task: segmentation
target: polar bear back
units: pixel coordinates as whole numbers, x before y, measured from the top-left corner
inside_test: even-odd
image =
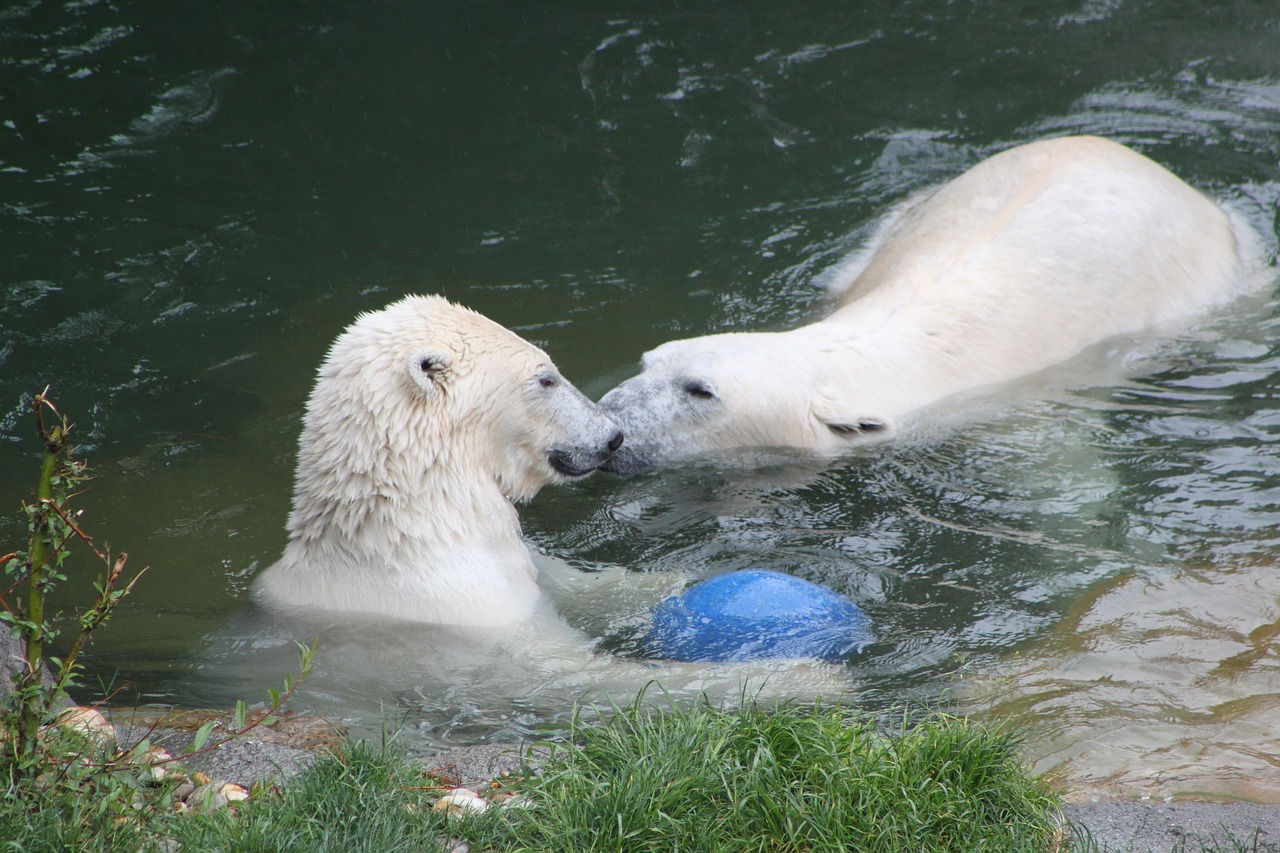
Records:
[[[1001,335],[1005,345],[983,348],[999,358],[1018,352],[1021,367],[1030,352],[1046,365],[1070,356],[1085,342],[1142,329],[1233,297],[1246,286],[1238,230],[1220,207],[1150,159],[1116,143],[1094,137],[1072,137],[1041,141],[998,153],[909,207],[879,236],[868,263],[848,286],[830,320],[837,322],[871,313],[917,312],[931,334],[970,337],[989,329]]]

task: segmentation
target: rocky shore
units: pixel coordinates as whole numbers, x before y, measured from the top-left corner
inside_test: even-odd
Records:
[[[1063,808],[1063,817],[1101,850],[1116,853],[1170,853],[1175,850],[1250,850],[1259,853],[1280,853],[1280,804],[1140,801],[1109,801],[1067,804]],[[190,761],[190,766],[216,779],[225,779],[247,787],[260,780],[286,781],[306,766],[317,750],[341,737],[341,733],[319,720],[285,716],[278,727],[263,727],[242,740],[233,740]],[[529,760],[536,764],[539,754],[523,755],[519,745],[490,744],[455,748],[417,760],[446,787],[469,787],[480,790],[504,774],[520,775]],[[206,718],[194,717],[179,730],[158,729],[154,741],[177,751]]]

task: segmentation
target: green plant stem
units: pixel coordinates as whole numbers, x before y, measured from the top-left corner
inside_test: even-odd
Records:
[[[53,477],[63,445],[64,432],[61,427],[56,426],[41,435],[46,448],[37,494],[39,509],[36,526],[33,532],[29,556],[31,569],[28,580],[27,619],[34,628],[26,635],[26,673],[23,680],[30,684],[40,684],[43,670],[44,580],[47,572],[46,559],[49,537],[50,504],[53,497]],[[40,723],[40,703],[24,701],[20,712],[19,731],[23,742],[21,752],[28,753],[35,745]]]

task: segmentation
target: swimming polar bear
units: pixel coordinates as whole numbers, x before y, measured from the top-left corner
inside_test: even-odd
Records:
[[[1261,265],[1260,241],[1243,222],[1151,160],[1119,144],[1091,136],[1036,141],[995,155],[892,216],[857,264],[851,264],[836,311],[820,321],[786,332],[720,334],[670,342],[644,354],[641,373],[608,392],[600,402],[627,434],[626,446],[604,467],[623,474],[683,458],[744,447],[788,447],[826,456],[892,434],[900,417],[956,392],[1021,376],[1060,362],[1101,339],[1137,331],[1230,299],[1244,291]]]
[[[379,311],[362,314],[336,339],[321,367],[307,406],[300,440],[288,542],[282,557],[255,581],[257,600],[277,608],[360,612],[387,618],[452,625],[510,626],[532,615],[540,596],[535,565],[523,540],[514,502],[531,498],[543,485],[579,479],[595,471],[624,440],[618,427],[559,373],[548,355],[497,323],[439,297],[409,296]]]

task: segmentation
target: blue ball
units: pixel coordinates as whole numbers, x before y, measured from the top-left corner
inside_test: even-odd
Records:
[[[659,603],[644,644],[654,657],[684,661],[720,662],[788,658],[840,661],[869,644],[873,638],[868,619],[853,601],[823,586],[782,573],[763,570],[744,570],[715,576]]]

